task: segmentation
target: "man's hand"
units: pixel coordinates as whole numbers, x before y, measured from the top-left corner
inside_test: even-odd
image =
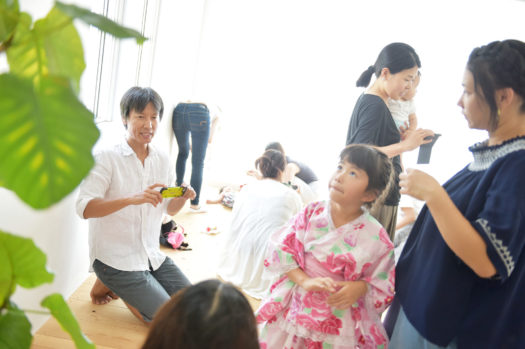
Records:
[[[155,207],[162,202],[163,199],[161,193],[156,188],[166,187],[166,185],[157,183],[152,185],[151,185],[146,189],[142,192],[136,194],[131,197],[131,205],[140,205],[145,203],[149,203]]]

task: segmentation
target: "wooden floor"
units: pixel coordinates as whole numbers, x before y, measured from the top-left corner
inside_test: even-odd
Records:
[[[140,348],[145,338],[148,328],[132,315],[121,300],[115,300],[106,305],[92,305],[89,293],[95,278],[93,273],[86,280],[68,300],[68,304],[75,315],[83,332],[99,348],[124,348],[129,349]],[[192,249],[191,251],[181,251],[160,247],[164,252],[171,257],[193,283],[210,278],[216,278],[216,266],[214,262],[218,252],[217,245],[220,239],[220,234],[227,231],[230,225],[231,211],[221,205],[206,205],[207,213],[190,213],[187,205],[174,219],[186,230],[184,231],[188,234],[186,240]],[[75,348],[67,333],[63,331],[54,319],[50,318],[38,331],[35,335],[31,348]],[[216,236],[204,233],[207,227],[216,227],[219,232]],[[247,297],[255,310],[259,302],[253,298]],[[214,191],[207,197],[213,197],[217,189],[210,189]]]

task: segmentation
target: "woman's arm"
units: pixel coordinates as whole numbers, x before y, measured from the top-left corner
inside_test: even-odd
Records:
[[[412,207],[400,207],[400,209],[403,213],[403,214],[402,218],[397,220],[396,229],[397,230],[402,228],[409,224],[414,222],[416,220],[417,216],[416,210]]]
[[[430,130],[426,129],[418,129],[414,130],[407,130],[404,135],[404,138],[401,142],[392,144],[388,146],[375,147],[386,154],[390,158],[394,157],[408,151],[415,149],[421,145],[431,142],[434,132]]]
[[[284,172],[283,173],[282,182],[287,183],[292,181],[296,174],[300,172],[300,168],[294,163],[288,163],[285,168]]]
[[[414,197],[425,201],[444,240],[451,250],[480,277],[485,278],[489,278],[497,274],[497,270],[487,255],[487,245],[477,231],[458,209],[452,201],[445,190],[434,178],[423,172],[418,170],[408,169],[406,174],[401,174],[400,179],[401,193],[410,195]]]

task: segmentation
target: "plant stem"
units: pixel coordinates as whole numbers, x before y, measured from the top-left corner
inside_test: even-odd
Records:
[[[29,310],[25,309],[27,310],[22,310],[26,313],[31,313],[39,315],[51,315],[51,313],[47,311],[33,310]]]

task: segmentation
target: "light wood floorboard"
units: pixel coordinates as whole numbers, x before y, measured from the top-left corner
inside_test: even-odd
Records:
[[[131,349],[140,348],[147,334],[148,328],[131,314],[131,313],[120,299],[112,301],[105,305],[92,305],[89,294],[95,278],[95,274],[90,274],[83,284],[74,292],[68,300],[68,304],[75,315],[83,332],[99,349],[122,348]],[[231,210],[219,205],[205,205],[206,213],[190,213],[188,205],[173,219],[182,226],[187,234],[186,240],[192,249],[191,251],[181,251],[160,247],[164,252],[169,255],[193,283],[212,278],[216,278],[216,258],[220,236],[230,228]],[[35,334],[31,348],[35,349],[54,348],[74,348],[74,344],[67,333],[62,330],[54,318],[50,318]],[[219,232],[216,236],[203,233],[207,227],[216,227]],[[218,190],[214,188],[207,188],[211,193],[207,196],[203,190],[203,197],[214,197]],[[255,310],[260,301],[247,297]]]

